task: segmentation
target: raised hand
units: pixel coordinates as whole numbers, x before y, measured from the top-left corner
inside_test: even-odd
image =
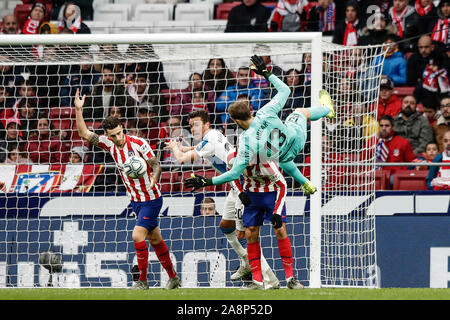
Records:
[[[186,188],[193,188],[192,192],[200,188],[206,187],[207,186],[212,185],[212,179],[210,178],[206,178],[199,175],[191,174],[191,177],[186,179],[184,183]]]
[[[86,95],[83,95],[81,99],[80,96],[80,91],[78,88],[76,91],[74,103],[75,107],[77,111],[81,111],[84,105],[86,97]]]
[[[264,76],[267,80],[271,74],[271,73],[268,69],[266,64],[261,56],[253,55],[250,59],[250,60],[252,64],[250,68],[257,74],[260,75]]]

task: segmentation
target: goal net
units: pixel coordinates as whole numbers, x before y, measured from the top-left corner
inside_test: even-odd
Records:
[[[73,102],[76,89],[87,96],[83,114],[89,129],[102,134],[101,121],[108,115],[120,117],[126,134],[140,136],[148,141],[163,168],[160,184],[164,204],[160,214],[160,228],[184,287],[241,287],[242,282],[231,281],[230,276],[239,266],[239,259],[228,243],[219,226],[229,185],[222,185],[195,192],[185,188],[183,181],[193,172],[208,176],[218,175],[205,160],[181,165],[166,147],[169,140],[176,140],[187,148],[195,146],[202,141],[189,130],[188,113],[202,108],[210,114],[212,128],[222,131],[234,146],[240,133],[227,115],[227,106],[237,99],[248,100],[254,111],[264,106],[277,91],[265,80],[249,71],[249,58],[254,54],[269,57],[271,70],[292,88],[291,95],[280,116],[284,120],[294,108],[318,105],[318,92],[322,87],[332,94],[337,114],[335,119],[312,122],[308,127],[308,142],[295,161],[318,188],[317,194],[307,198],[297,183],[287,175],[287,229],[294,253],[294,275],[306,286],[353,286],[372,287],[377,285],[375,217],[367,212],[375,197],[375,139],[377,132],[376,114],[381,70],[384,58],[382,47],[343,47],[322,41],[319,33],[304,34],[254,35],[206,34],[120,35],[5,37],[0,45],[0,103],[1,111],[0,180],[6,183],[7,195],[0,195],[0,287],[130,287],[133,280],[133,266],[137,265],[131,232],[136,222],[126,190],[111,156],[82,140],[77,133]],[[285,278],[272,226],[268,222],[261,228],[260,239],[263,255],[284,286]],[[169,279],[150,246],[149,286],[162,288]]]

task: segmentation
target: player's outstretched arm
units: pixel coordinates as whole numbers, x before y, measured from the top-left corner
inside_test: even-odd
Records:
[[[151,184],[149,188],[151,189],[153,188],[155,184],[159,182],[162,170],[159,162],[156,157],[149,158],[151,159],[146,160],[148,167],[149,165],[152,170],[152,174],[150,176]]]
[[[290,162],[280,163],[280,168],[289,175],[292,176],[295,180],[301,184],[304,191],[305,195],[309,195],[314,193],[316,192],[316,188],[300,171],[293,161]]]
[[[266,65],[263,60],[260,56],[255,55],[250,58],[252,64],[251,69],[256,73],[263,76],[270,81],[272,85],[276,88],[277,94],[264,106],[260,110],[268,111],[273,113],[277,115],[283,108],[286,103],[291,91],[289,87],[280,79],[269,71],[268,70]]]
[[[97,146],[99,142],[99,139],[98,135],[88,129],[85,123],[83,115],[83,108],[85,101],[86,97],[84,94],[80,99],[80,96],[79,89],[77,89],[75,97],[74,102],[76,113],[76,121],[78,133],[79,133],[80,137],[88,141],[92,144]]]
[[[200,158],[193,148],[183,148],[179,142],[172,140],[168,142],[167,142],[165,147],[163,148],[166,150],[170,150],[174,156],[180,164],[189,163],[191,163]]]

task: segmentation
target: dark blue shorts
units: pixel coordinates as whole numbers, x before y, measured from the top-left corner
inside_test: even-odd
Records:
[[[162,197],[157,198],[157,199],[145,202],[137,202],[131,201],[132,207],[137,216],[136,226],[140,226],[145,228],[150,231],[151,231],[158,226],[158,217],[162,207],[163,202]]]
[[[286,222],[286,218],[285,195],[280,195],[278,191],[262,193],[250,192],[245,191],[249,196],[251,200],[251,205],[244,207],[243,219],[243,223],[245,227],[256,226],[262,226],[265,220],[271,222],[271,218],[274,213],[280,214],[283,222]]]

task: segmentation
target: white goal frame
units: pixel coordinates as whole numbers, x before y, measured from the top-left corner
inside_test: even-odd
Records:
[[[318,96],[319,91],[322,87],[323,57],[322,34],[318,32],[301,32],[297,33],[225,33],[221,34],[211,33],[180,34],[176,33],[164,34],[109,34],[45,35],[12,35],[1,37],[0,46],[60,45],[65,44],[87,45],[110,44],[207,44],[246,43],[311,43],[312,62],[311,67],[311,105],[319,105]],[[322,183],[321,179],[322,167],[322,120],[311,122],[311,144],[311,181],[317,187],[317,191],[310,199],[310,253],[309,260],[310,288],[322,288],[321,277],[321,244],[322,190]]]

